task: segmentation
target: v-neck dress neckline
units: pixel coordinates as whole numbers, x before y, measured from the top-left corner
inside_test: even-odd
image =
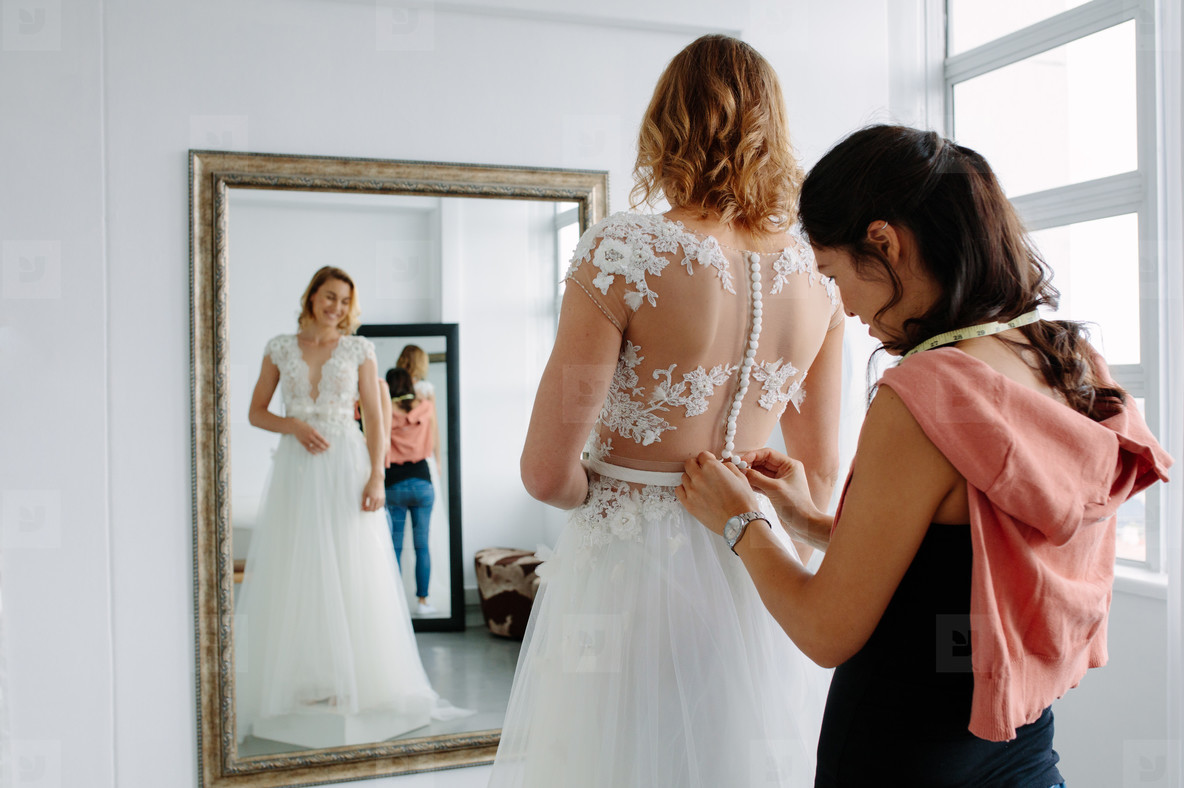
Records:
[[[298,334],[294,336],[299,359],[304,368],[304,374],[307,385],[308,398],[314,405],[318,404],[321,392],[320,384],[324,378],[324,367],[334,360],[344,338],[340,336],[325,361],[321,363],[320,369],[321,373],[315,387],[317,394],[313,394],[314,385],[311,379],[311,368],[305,356],[303,348],[300,344],[300,338]]]

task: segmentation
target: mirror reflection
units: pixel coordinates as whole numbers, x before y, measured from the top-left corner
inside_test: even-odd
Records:
[[[466,251],[465,230],[505,225],[507,216],[523,217],[506,231],[507,263],[526,257],[537,278],[531,298],[548,305],[565,263],[558,250],[579,231],[573,203],[229,188],[227,315],[231,436],[230,491],[235,608],[233,623],[236,739],[239,758],[496,729],[501,726],[520,642],[489,634],[476,607],[473,552],[504,543],[533,548],[539,523],[498,519],[499,537],[466,528],[461,519],[457,325],[437,323],[459,283],[447,283],[445,273]],[[527,412],[530,392],[485,392],[479,411]],[[546,306],[532,317],[544,338],[553,315]],[[526,342],[518,348],[530,358],[546,352]]]
[[[452,614],[449,530],[449,484],[441,469],[447,468],[449,427],[448,412],[448,357],[446,336],[400,337],[371,336],[374,329],[359,332],[370,337],[391,404],[390,438],[385,467],[386,510],[405,597],[412,616],[417,619],[450,619]]]
[[[251,426],[280,435],[258,505],[236,611],[238,637],[236,710],[239,735],[311,747],[338,746],[391,738],[425,727],[433,719],[464,713],[451,708],[434,694],[419,658],[399,572],[392,555],[384,476],[393,441],[391,396],[379,380],[373,343],[352,334],[358,326],[359,296],[353,280],[341,267],[321,266],[304,289],[295,334],[279,334],[268,341],[248,411]],[[277,390],[283,399],[282,415],[269,407]]]

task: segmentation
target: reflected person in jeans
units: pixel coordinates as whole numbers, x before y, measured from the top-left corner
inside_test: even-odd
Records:
[[[391,393],[392,407],[390,439],[386,457],[386,508],[390,518],[391,537],[400,567],[406,519],[410,514],[415,557],[416,615],[429,615],[437,611],[427,602],[431,563],[428,540],[431,512],[435,497],[427,458],[437,452],[435,401],[418,397],[411,376],[405,369],[396,367],[387,371],[386,378]]]

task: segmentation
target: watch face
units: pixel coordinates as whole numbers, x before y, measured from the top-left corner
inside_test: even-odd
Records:
[[[733,542],[740,533],[742,526],[742,522],[738,516],[733,516],[726,521],[723,532],[726,539]]]

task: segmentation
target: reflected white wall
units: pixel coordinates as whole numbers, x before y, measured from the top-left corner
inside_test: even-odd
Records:
[[[476,587],[472,555],[485,547],[533,547],[543,540],[547,507],[528,497],[521,483],[517,466],[536,388],[553,339],[553,289],[555,262],[554,205],[515,201],[455,201],[455,220],[464,230],[456,239],[461,276],[449,286],[458,287],[461,322],[461,408],[465,578],[466,588]]]

